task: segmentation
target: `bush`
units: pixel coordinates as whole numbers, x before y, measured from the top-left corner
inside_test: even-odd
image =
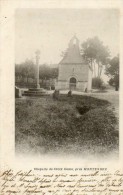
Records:
[[[114,77],[116,78],[111,78],[109,81],[109,85],[113,86],[114,88],[115,86],[115,90],[118,91],[119,89],[119,77]]]
[[[55,90],[55,86],[51,86],[51,90]]]
[[[96,77],[92,79],[92,88],[101,89],[103,86],[103,80],[101,78],[97,77]]]

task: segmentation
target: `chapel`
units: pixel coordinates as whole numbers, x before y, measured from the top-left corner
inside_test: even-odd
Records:
[[[80,53],[79,42],[78,38],[75,36],[73,36],[68,45],[68,49],[63,58],[60,62],[59,65],[58,76],[57,89],[61,89],[75,90],[87,92],[87,91],[91,91],[92,79],[92,71],[88,63],[82,56]]]

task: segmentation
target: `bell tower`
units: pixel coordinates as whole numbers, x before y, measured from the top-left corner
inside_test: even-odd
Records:
[[[79,41],[77,37],[76,36],[75,34],[74,37],[70,40],[69,44],[69,48],[72,47],[76,46],[79,47]]]

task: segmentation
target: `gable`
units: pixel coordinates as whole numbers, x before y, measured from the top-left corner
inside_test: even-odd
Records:
[[[87,63],[83,58],[80,53],[79,44],[79,43],[78,39],[74,36],[70,41],[69,43],[69,47],[65,55],[62,60],[61,60],[59,64],[87,64]]]

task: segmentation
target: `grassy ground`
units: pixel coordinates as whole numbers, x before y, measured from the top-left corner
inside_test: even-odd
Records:
[[[38,98],[28,98],[16,99],[16,138],[16,151],[27,154],[35,153],[40,154],[54,153],[55,154],[69,154],[92,155],[99,156],[97,155],[106,156],[112,153],[117,153],[119,144],[118,131],[116,131],[118,121],[113,111],[109,109],[110,105],[108,101],[95,98],[94,97],[73,95],[72,97],[68,97],[65,95],[60,95],[59,100],[53,100],[51,96],[44,97]],[[85,109],[85,113],[81,112]]]

